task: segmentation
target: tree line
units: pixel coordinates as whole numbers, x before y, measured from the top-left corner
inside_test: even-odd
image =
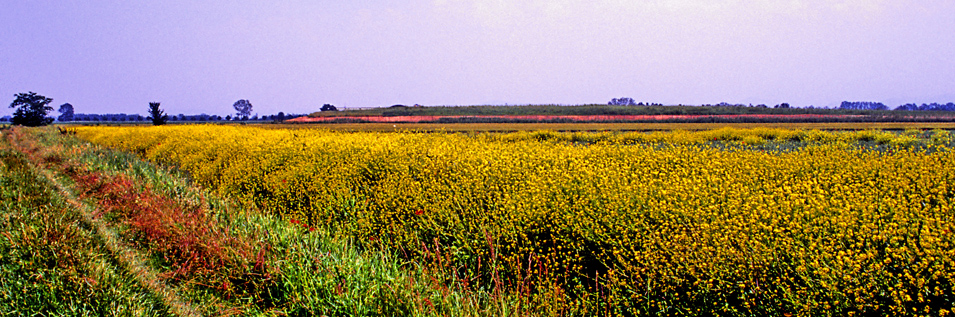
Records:
[[[898,111],[955,111],[955,103],[950,102],[946,104],[932,103],[929,104],[925,103],[918,105],[914,103],[909,103],[898,106],[893,110]],[[886,110],[890,109],[884,104],[879,102],[855,102],[843,101],[838,109],[867,110]]]
[[[950,102],[946,104],[934,103],[928,104],[924,103],[920,105],[909,103],[898,106],[893,110],[898,111],[955,111],[955,103]],[[837,109],[850,110],[889,110],[889,107],[880,102],[860,101],[843,101]],[[663,106],[663,104],[655,103],[643,103],[645,102],[636,103],[633,98],[625,97],[620,98],[614,98],[606,104],[621,106]],[[726,102],[722,102],[717,104],[703,104],[702,107],[744,107],[769,108],[769,106],[762,104],[755,105],[737,104],[731,104]],[[790,103],[780,103],[771,108],[791,108]],[[808,108],[815,108],[811,106]]]
[[[69,103],[62,104],[57,111],[61,114],[55,118],[47,116],[54,109],[50,104],[54,99],[32,92],[14,94],[15,99],[9,107],[16,109],[13,115],[0,118],[0,122],[9,122],[14,125],[33,126],[48,125],[54,121],[65,122],[141,122],[151,121],[155,125],[160,125],[169,122],[206,122],[229,121],[281,121],[298,117],[305,116],[304,114],[286,114],[280,111],[276,114],[259,116],[258,114],[252,115],[252,105],[248,100],[242,99],[233,104],[236,114],[224,116],[203,114],[195,115],[189,115],[181,114],[170,116],[164,113],[159,102],[149,102],[148,116],[121,113],[115,114],[98,114],[76,113],[73,105]],[[327,109],[330,105],[326,104],[323,109]]]
[[[899,111],[955,111],[955,103],[950,102],[946,104],[934,103],[917,105],[913,103],[904,104],[895,109]]]

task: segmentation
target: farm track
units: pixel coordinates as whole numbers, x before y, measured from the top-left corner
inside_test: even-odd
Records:
[[[49,165],[36,153],[37,149],[29,147],[14,140],[8,132],[5,139],[17,152],[21,153],[26,157],[30,167],[36,174],[41,176],[53,184],[58,194],[81,216],[80,218],[83,223],[80,229],[90,230],[106,247],[127,272],[137,280],[140,285],[162,300],[163,304],[169,309],[169,313],[178,316],[202,316],[192,303],[183,299],[178,295],[176,290],[163,283],[158,273],[147,265],[143,255],[134,248],[127,247],[109,223],[96,216],[102,208],[98,204],[82,200],[74,193],[74,189],[59,180],[54,166]]]

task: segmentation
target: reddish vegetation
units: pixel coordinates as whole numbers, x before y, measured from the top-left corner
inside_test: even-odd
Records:
[[[91,201],[96,207],[93,216],[121,225],[126,228],[123,233],[133,240],[137,247],[162,262],[169,270],[161,275],[172,280],[212,288],[225,297],[254,297],[258,306],[272,306],[270,293],[277,287],[273,277],[275,269],[271,267],[266,256],[270,249],[268,245],[261,244],[253,245],[248,242],[261,240],[245,237],[236,237],[216,221],[202,203],[195,205],[181,202],[156,192],[147,185],[139,184],[123,174],[111,175],[91,171],[65,160],[61,153],[41,147],[30,140],[19,135],[11,135],[11,143],[18,145],[20,151],[27,154],[30,160],[67,175],[73,180],[79,197]]]
[[[464,116],[338,116],[316,117],[300,117],[288,120],[287,122],[299,123],[318,122],[329,122],[339,120],[358,120],[370,122],[435,122],[442,119],[458,119],[467,118],[539,121],[543,122],[554,121],[597,122],[618,121],[652,121],[675,120],[693,120],[703,118],[734,119],[746,118],[755,119],[778,119],[782,120],[805,119],[839,119],[859,117],[865,117],[861,115],[837,115],[803,114],[784,115],[772,114],[742,114],[740,115],[486,115]]]
[[[148,188],[137,190],[135,184],[125,176],[108,176],[97,173],[77,173],[73,177],[81,191],[80,197],[98,199],[99,211],[97,216],[112,215],[117,217],[128,226],[127,233],[145,248],[161,258],[172,269],[164,275],[173,280],[187,281],[199,276],[208,283],[205,287],[216,288],[226,297],[256,295],[251,293],[261,292],[263,287],[273,283],[271,270],[267,265],[264,255],[267,247],[251,245],[245,242],[254,240],[236,238],[220,226],[203,207],[185,205],[170,198],[155,193]]]

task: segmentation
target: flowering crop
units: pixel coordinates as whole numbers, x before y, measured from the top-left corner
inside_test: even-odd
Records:
[[[501,285],[509,291],[528,295],[528,303],[542,310],[574,310],[580,313],[777,315],[782,314],[945,314],[955,302],[955,214],[951,208],[955,199],[955,152],[950,151],[952,136],[942,130],[895,133],[878,131],[834,132],[772,129],[612,133],[519,132],[510,134],[356,133],[221,126],[170,126],[162,127],[78,127],[78,136],[94,142],[135,152],[146,158],[188,171],[195,181],[264,211],[279,214],[305,226],[332,228],[364,242],[366,246],[382,246],[404,251],[410,259],[448,266],[448,279],[463,279],[480,286]]]

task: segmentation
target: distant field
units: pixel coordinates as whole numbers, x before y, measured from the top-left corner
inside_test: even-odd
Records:
[[[751,128],[762,127],[787,129],[854,130],[880,129],[885,130],[924,129],[943,129],[950,130],[955,129],[955,122],[813,122],[811,123],[322,123],[262,125],[266,127],[285,128],[325,129],[339,131],[366,131],[377,132],[411,130],[435,131],[439,130],[454,131],[477,131],[488,132],[545,130],[560,131],[655,131],[678,130],[710,130],[724,127],[743,128]]]
[[[305,117],[299,117],[285,122],[290,123],[435,123],[445,124],[466,123],[576,123],[580,122],[603,123],[807,123],[834,122],[955,122],[955,114],[943,111],[906,111],[799,108],[775,108],[720,106],[628,106],[585,105],[581,106],[478,106],[456,107],[394,107],[358,110],[317,112]]]
[[[890,111],[856,110],[813,108],[779,108],[708,106],[684,106],[680,105],[664,106],[626,106],[592,105],[565,106],[549,105],[525,105],[523,106],[460,106],[394,107],[339,111],[314,112],[308,117],[331,117],[376,116],[390,117],[401,116],[582,116],[661,115],[789,115],[811,114],[832,115],[859,115],[901,117],[905,116],[918,118],[944,116],[951,117],[952,113],[932,111]]]
[[[337,131],[359,131],[380,132],[413,130],[430,131],[444,131],[467,132],[471,131],[492,132],[532,131],[537,130],[566,131],[632,131],[709,130],[726,127],[739,128],[751,128],[764,127],[768,128],[817,130],[865,130],[869,129],[890,130],[921,129],[936,129],[955,130],[955,122],[919,122],[915,121],[905,122],[755,122],[737,123],[715,122],[571,122],[549,123],[545,122],[529,123],[439,123],[375,122],[354,123],[324,122],[298,123],[285,121],[287,123],[247,122],[209,122],[169,123],[174,125],[212,124],[217,125],[244,125],[284,129],[323,129]],[[94,126],[134,126],[149,125],[148,123],[116,122],[85,124],[66,123],[58,125],[71,126],[89,125]]]
[[[532,123],[593,122],[722,122],[726,123],[749,122],[809,122],[884,121],[882,117],[861,115],[831,114],[715,114],[707,115],[685,114],[676,115],[477,115],[473,116],[461,115],[446,116],[436,115],[378,116],[340,116],[300,117],[286,121],[296,123],[321,122],[344,123],[355,122],[418,123]]]

